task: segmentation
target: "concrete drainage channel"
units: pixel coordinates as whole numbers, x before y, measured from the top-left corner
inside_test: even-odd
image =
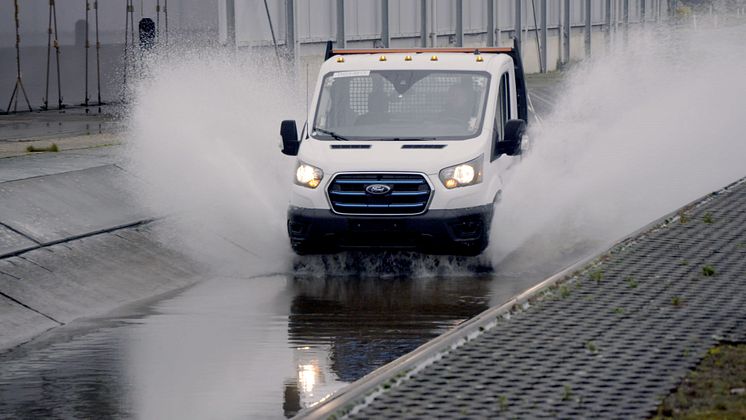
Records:
[[[533,287],[500,307],[492,308],[454,330],[362,378],[325,401],[299,414],[298,418],[407,418],[522,417],[560,417],[564,418],[609,417],[643,418],[651,415],[661,401],[717,342],[746,340],[746,210],[746,180],[742,180],[662,218],[621,241],[602,254],[584,260]]]
[[[600,255],[587,258],[496,308],[490,310],[366,377],[299,416],[311,418],[362,417],[542,417],[643,417],[650,414],[660,401],[701,358],[709,347],[720,341],[744,342],[746,279],[746,182],[742,181],[647,226]],[[154,223],[130,200],[119,184],[125,172],[113,163],[37,176],[4,177],[0,183],[0,352],[58,326],[195,283],[198,271],[186,258],[156,242],[151,231]]]
[[[171,291],[195,283],[198,273],[188,259],[158,243],[151,232],[153,222],[141,209],[135,206],[121,184],[125,174],[118,166],[109,164],[39,176],[25,177],[21,174],[13,179],[0,182],[0,352],[27,341],[52,328],[66,324],[75,319],[103,313],[125,304]]]

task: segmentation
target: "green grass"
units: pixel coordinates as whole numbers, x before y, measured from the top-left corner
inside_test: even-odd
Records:
[[[715,268],[710,265],[705,265],[704,267],[703,265],[701,272],[703,276],[708,277],[714,276],[716,273]]]
[[[506,411],[508,407],[508,400],[506,396],[502,395],[500,397],[499,395],[498,401],[500,409],[500,411]]]
[[[638,284],[637,280],[632,276],[629,276],[625,278],[625,282],[626,282],[628,287],[631,288],[637,288]]]
[[[27,152],[31,153],[40,152],[59,152],[59,149],[56,143],[52,143],[50,146],[44,147],[35,147],[37,146],[30,145],[26,148]]]
[[[600,284],[600,283],[603,278],[604,274],[603,270],[594,270],[590,275],[590,279],[594,281],[598,284]]]
[[[565,401],[570,401],[573,396],[573,394],[572,389],[570,385],[565,384],[564,387],[563,391],[563,395],[562,400]]]
[[[703,222],[707,224],[712,224],[714,221],[711,213],[709,212],[708,212],[704,214],[703,218]]]
[[[671,418],[690,419],[746,419],[746,394],[740,392],[746,387],[746,344],[715,346],[709,350],[707,356],[702,360],[697,368],[686,377],[674,392],[663,400],[654,419],[658,420]]]

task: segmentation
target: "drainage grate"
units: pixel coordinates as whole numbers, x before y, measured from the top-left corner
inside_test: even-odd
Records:
[[[611,251],[603,262],[544,294],[525,309],[498,320],[497,324],[395,386],[381,388],[381,393],[368,404],[357,408],[350,417],[371,418],[453,418],[476,417],[645,418],[655,410],[661,398],[668,394],[716,342],[725,338],[743,336],[746,321],[746,183],[740,183],[688,212],[688,223],[676,221],[665,227],[653,230]],[[705,265],[713,268],[715,275],[705,275]]]

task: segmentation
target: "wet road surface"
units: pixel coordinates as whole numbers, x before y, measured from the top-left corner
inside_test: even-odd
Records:
[[[102,318],[81,321],[62,327],[33,342],[0,355],[0,418],[91,418],[114,417],[158,418],[280,418],[289,416],[369,372],[415,349],[420,345],[490,307],[503,302],[547,276],[578,256],[565,254],[562,259],[529,272],[520,258],[506,261],[496,273],[476,274],[471,267],[447,268],[445,276],[432,268],[406,277],[372,278],[350,275],[317,277],[284,274],[249,278],[213,278],[169,296],[131,306]]]
[[[106,316],[73,322],[16,349],[0,354],[0,418],[144,418],[148,419],[261,418],[286,418],[377,368],[405,354],[491,306],[498,305],[597,248],[591,244],[583,249],[542,257],[540,266],[534,253],[518,251],[502,262],[496,271],[486,271],[477,264],[455,262],[445,257],[388,256],[374,262],[390,275],[356,272],[355,259],[346,259],[352,266],[342,267],[316,259],[296,267],[295,273],[249,277],[211,277],[188,289],[124,308]],[[537,95],[534,105],[538,114],[548,111],[556,93],[555,82],[533,81]],[[59,130],[89,130],[88,122],[70,116],[62,123],[49,124],[46,129],[56,136]],[[20,138],[30,136],[22,116],[10,122]]]

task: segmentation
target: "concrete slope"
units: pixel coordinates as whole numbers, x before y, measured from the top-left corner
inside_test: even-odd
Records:
[[[114,164],[116,157],[109,151],[103,150],[89,155],[64,153],[1,159],[0,167],[0,351],[25,342],[47,330],[79,318],[104,313],[124,304],[153,296],[186,286],[196,281],[198,271],[188,259],[159,242],[151,231],[150,216],[132,198],[126,186],[130,174]]]
[[[47,245],[115,228],[134,224],[148,219],[148,215],[131,199],[122,182],[126,173],[116,165],[106,165],[85,169],[0,183],[0,223],[4,228],[0,236],[0,257],[12,255],[28,248],[30,241],[38,245]]]
[[[7,158],[0,158],[0,183],[41,176],[50,175],[119,163],[123,160],[122,154],[123,146],[112,146],[108,147],[98,147],[81,150],[69,151],[63,151],[56,153],[36,153]]]
[[[151,225],[146,225],[109,232],[34,250],[15,257],[0,259],[0,350],[25,342],[46,330],[69,322],[77,318],[99,314],[133,301],[150,297],[192,284],[196,279],[197,268],[185,257],[159,243],[151,232]]]

